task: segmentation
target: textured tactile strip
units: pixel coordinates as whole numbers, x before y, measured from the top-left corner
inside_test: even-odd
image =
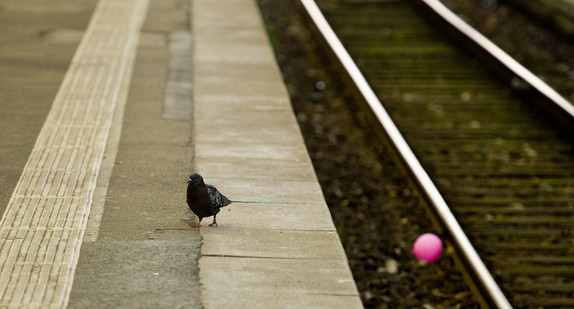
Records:
[[[0,223],[0,307],[47,307],[60,308],[66,306],[79,253],[110,128],[113,114],[118,104],[124,104],[125,94],[136,50],[140,27],[146,11],[148,0],[101,0],[98,5],[83,39],[78,48],[44,125]]]

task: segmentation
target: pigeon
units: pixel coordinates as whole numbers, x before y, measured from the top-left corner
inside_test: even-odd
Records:
[[[199,217],[199,222],[192,227],[196,228],[200,227],[201,220],[205,217],[213,216],[213,222],[208,226],[217,226],[216,215],[220,210],[220,208],[231,204],[231,201],[217,190],[214,186],[208,184],[206,185],[201,175],[194,173],[188,179],[187,197],[186,201],[191,210]]]

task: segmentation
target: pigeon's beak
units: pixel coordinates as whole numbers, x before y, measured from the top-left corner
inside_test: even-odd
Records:
[[[191,181],[191,179],[188,179],[187,181],[188,185]]]

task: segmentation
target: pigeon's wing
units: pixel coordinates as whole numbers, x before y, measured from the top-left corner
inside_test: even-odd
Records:
[[[232,203],[231,202],[227,197],[226,197],[219,192],[215,187],[211,185],[207,185],[207,191],[214,208],[218,208],[226,206]]]

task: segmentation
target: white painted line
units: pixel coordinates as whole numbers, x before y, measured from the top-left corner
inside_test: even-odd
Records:
[[[93,201],[100,170],[116,109],[123,111],[140,30],[149,0],[100,0],[91,21],[73,59],[34,147],[0,223],[0,307],[44,307],[64,308],[67,304],[82,241]]]

